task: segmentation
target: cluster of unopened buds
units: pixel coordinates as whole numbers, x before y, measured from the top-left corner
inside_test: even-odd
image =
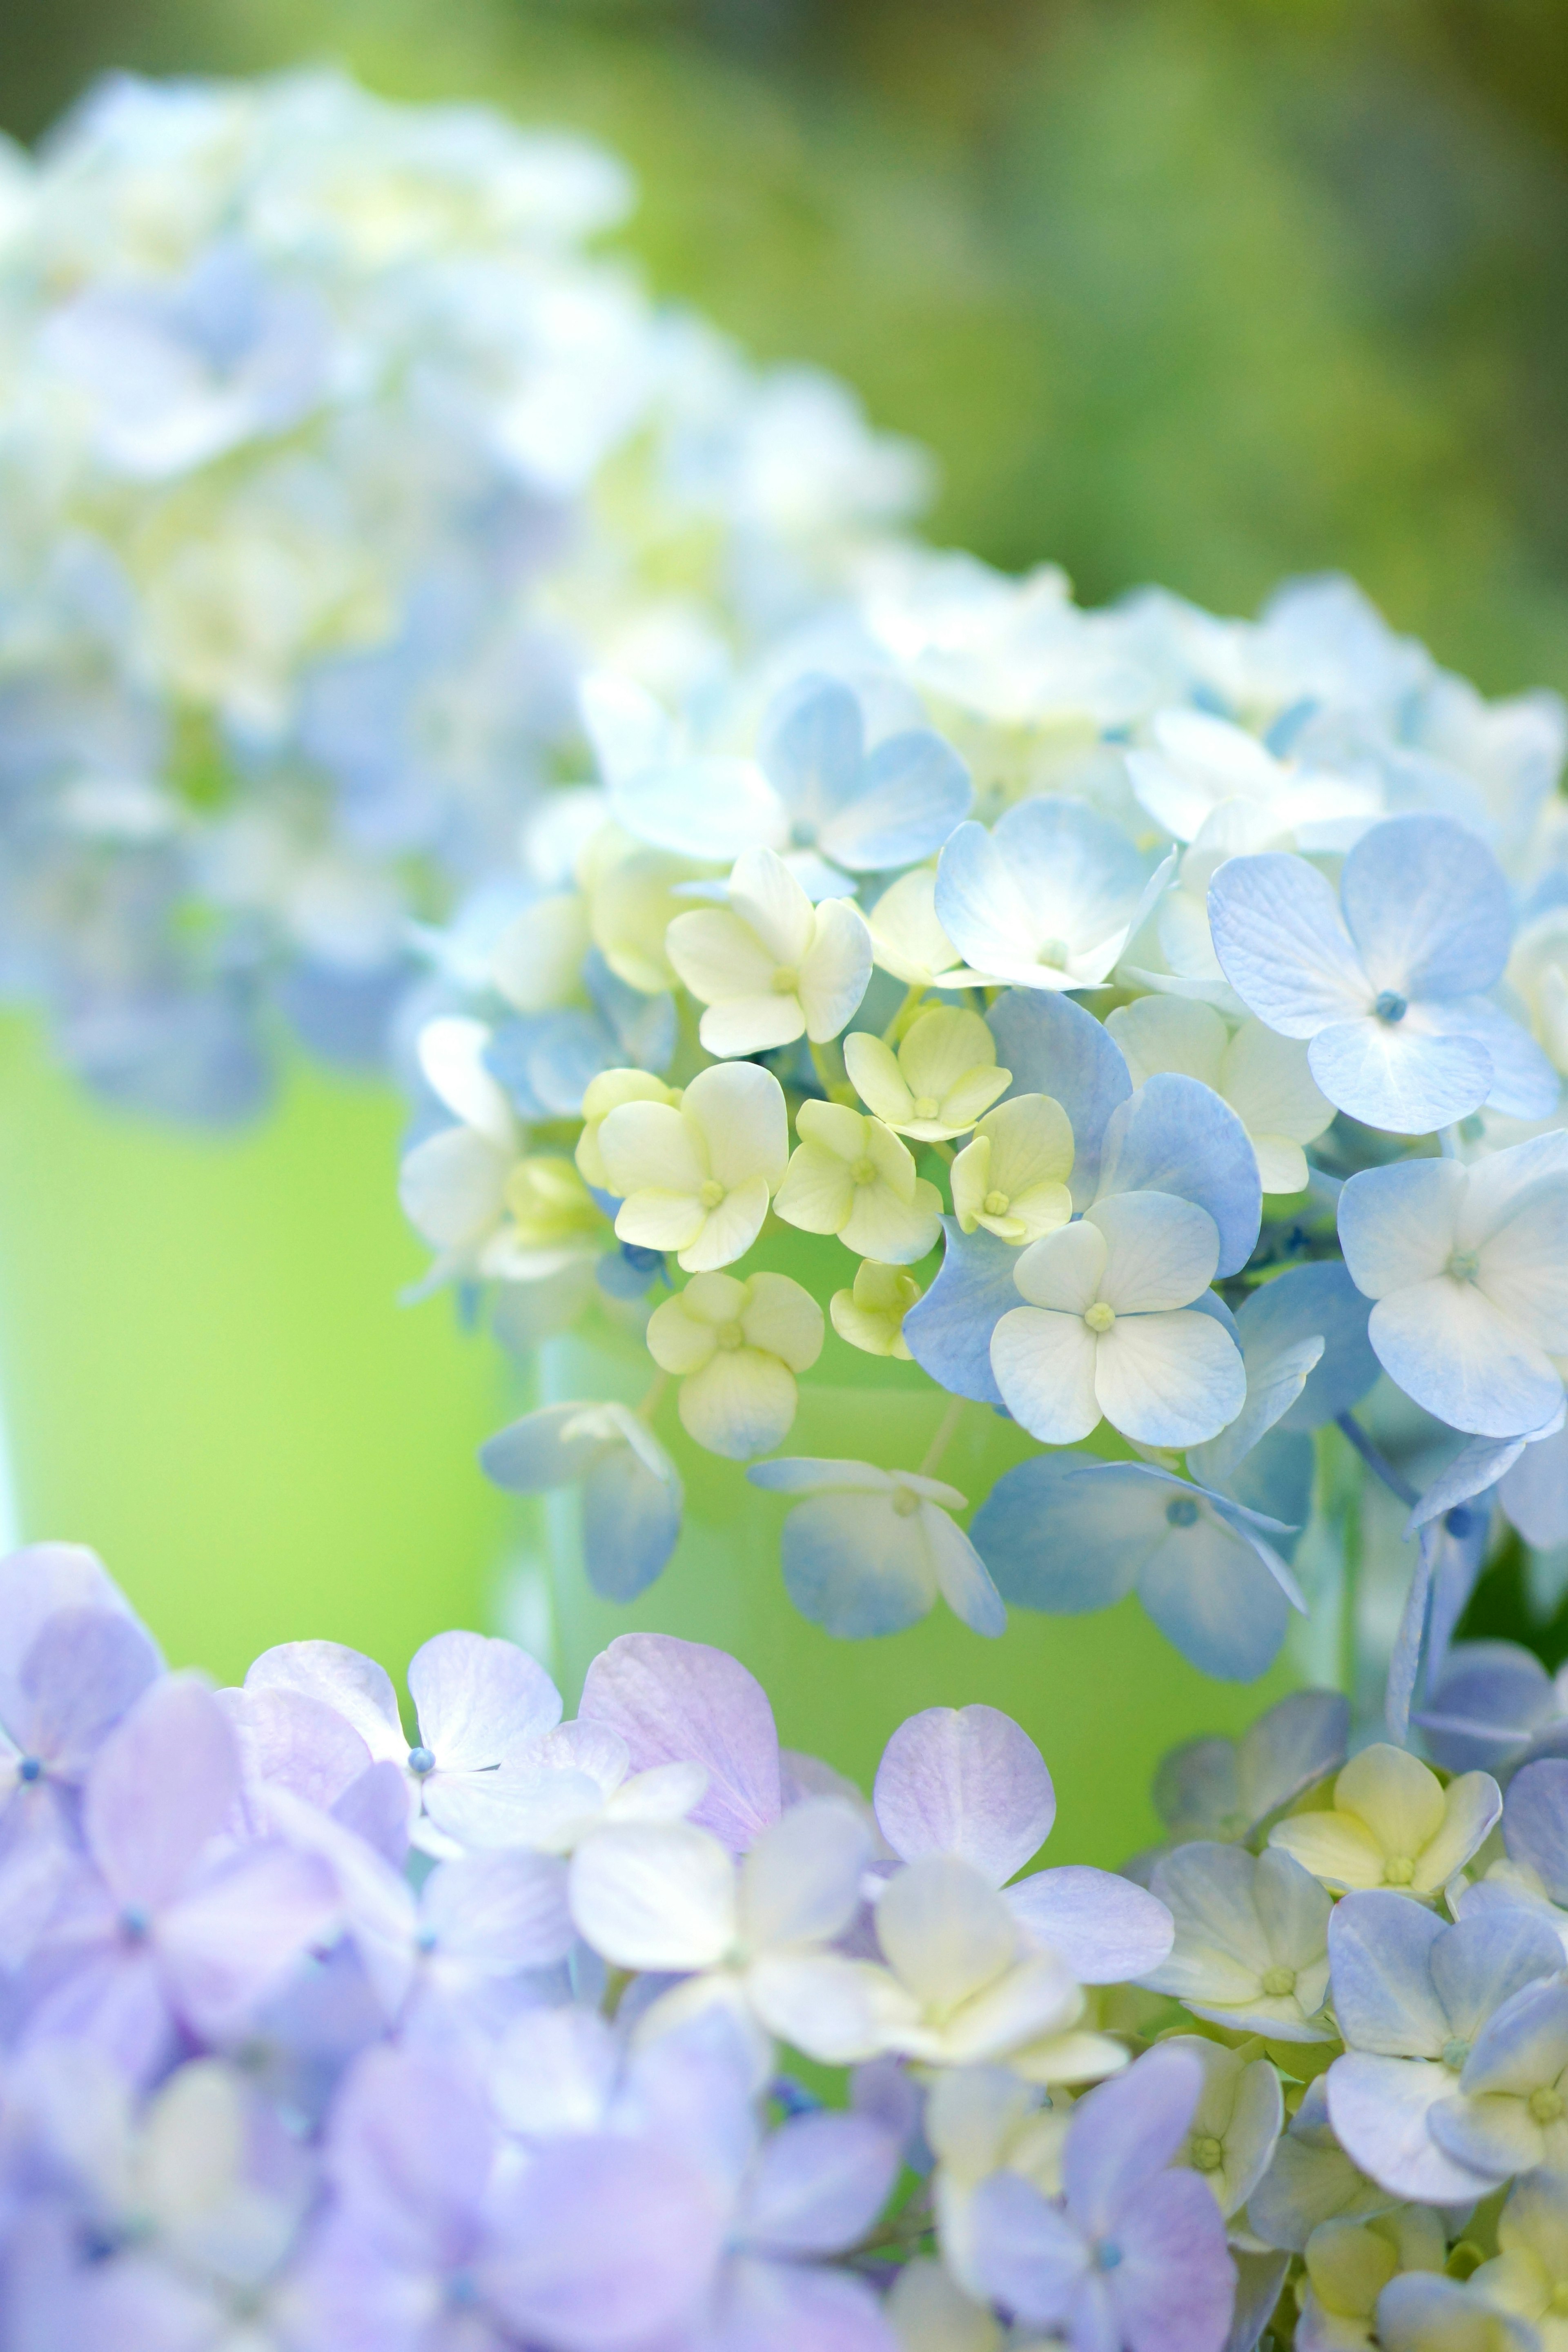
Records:
[[[431,1279],[490,1291],[502,1333],[528,1349],[588,1318],[646,1340],[650,1383],[641,1407],[560,1391],[488,1447],[489,1475],[522,1492],[584,1483],[587,1572],[621,1600],[658,1575],[680,1535],[681,1477],[652,1425],[672,1381],[684,1436],[788,1497],[783,1572],[797,1606],[837,1634],[892,1633],[943,1598],[977,1632],[1000,1634],[1007,1606],[1080,1612],[1136,1591],[1170,1640],[1208,1673],[1249,1680],[1270,1664],[1302,1600],[1290,1559],[1314,1499],[1314,1431],[1335,1424],[1401,1497],[1420,1546],[1390,1689],[1390,1725],[1401,1738],[1424,1653],[1430,1692],[1501,1509],[1537,1544],[1568,1537],[1568,1139],[1559,1120],[1568,964],[1559,712],[1546,698],[1489,708],[1331,582],[1289,593],[1258,625],[1220,624],[1162,598],[1083,614],[1051,577],[1006,583],[955,559],[906,558],[855,612],[816,625],[809,665],[680,723],[626,679],[592,677],[583,694],[603,784],[558,796],[538,825],[552,857],[493,933],[480,987],[420,1033],[426,1105],[402,1173],[405,1209],[438,1253]],[[802,1380],[853,1351],[912,1361],[952,1402],[902,1467],[786,1452]],[[938,1475],[964,1414],[1001,1413],[1044,1448],[968,1496]],[[1424,1492],[1387,1464],[1353,1412],[1384,1371],[1419,1410]]]
[[[337,1643],[302,1640],[264,1653],[237,1689],[164,1669],[153,1642],[90,1552],[43,1545],[0,1562],[0,2338],[8,2352],[984,2352],[1061,2341],[1079,2352],[1251,2352],[1252,2346],[1552,2352],[1568,2294],[1568,1761],[1548,1752],[1568,1727],[1540,1706],[1533,1744],[1493,1720],[1497,1769],[1438,1772],[1391,1744],[1346,1759],[1345,1701],[1313,1690],[1280,1701],[1238,1743],[1201,1739],[1166,1759],[1156,1790],[1170,1837],[1120,1874],[1036,1862],[1057,1813],[1051,1774],[1024,1731],[989,1706],[917,1713],[888,1742],[869,1800],[814,1758],[781,1749],[767,1695],[723,1652],[653,1634],[623,1635],[592,1664],[574,1721],[542,1667],[509,1642],[458,1631],[428,1641],[408,1668],[412,1731],[382,1667]]]

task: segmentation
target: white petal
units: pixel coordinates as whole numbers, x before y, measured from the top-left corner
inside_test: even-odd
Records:
[[[1098,1407],[1122,1434],[1139,1443],[1163,1446],[1186,1446],[1214,1436],[1240,1412],[1246,1400],[1246,1372],[1241,1354],[1223,1327],[1205,1314],[1185,1312],[1123,1317],[1100,1339],[1093,1373]]]
[[[581,1847],[570,1865],[569,1897],[574,1919],[585,1939],[604,1958],[617,1967],[668,1971],[714,1967],[732,1948],[737,1929],[734,1862],[717,1839],[686,1822],[607,1826]]]
[[[1102,1416],[1096,1388],[1097,1341],[1079,1316],[1025,1307],[1002,1316],[992,1336],[990,1356],[993,1371],[1008,1409],[1024,1428],[1047,1444],[1070,1444],[1090,1433]]]

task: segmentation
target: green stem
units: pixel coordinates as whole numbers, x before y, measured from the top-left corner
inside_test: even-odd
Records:
[[[882,1033],[882,1042],[889,1045],[895,1045],[911,1024],[910,1017],[924,997],[926,991],[925,983],[914,982],[908,986],[904,998]]]
[[[915,1475],[921,1476],[931,1476],[953,1436],[965,1409],[966,1399],[956,1397],[950,1402]]]
[[[1353,1709],[1357,1694],[1359,1596],[1363,1557],[1363,1499],[1365,1470],[1353,1479],[1346,1497],[1342,1540],[1343,1565],[1341,1601],[1340,1646],[1340,1683]]]
[[[810,1041],[809,1049],[814,1067],[828,1101],[855,1108],[858,1099],[853,1087],[847,1079],[841,1058],[835,1048],[831,1054],[826,1046]]]

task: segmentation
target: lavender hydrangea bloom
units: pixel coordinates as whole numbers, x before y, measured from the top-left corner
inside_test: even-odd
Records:
[[[1568,1676],[1552,1676],[1533,1654],[1510,1642],[1489,1641],[1458,1643],[1451,1649],[1423,1710],[1414,1717],[1438,1764],[1455,1773],[1483,1768],[1502,1782],[1521,1765],[1538,1757],[1568,1752]]]
[[[878,1825],[892,1851],[907,1864],[936,1853],[958,1856],[1005,1894],[1009,1907],[1031,1937],[1058,1953],[1081,1983],[1109,1983],[1142,1975],[1162,1960],[1170,1948],[1173,1927],[1163,1903],[1125,1879],[1085,1865],[1063,1865],[1016,1877],[1049,1833],[1057,1811],[1054,1788],[1040,1751],[1015,1722],[991,1706],[973,1706],[959,1710],[934,1708],[909,1718],[890,1738],[879,1767],[873,1796]]]
[[[50,1930],[59,1959],[67,1963],[30,2012],[28,2041],[81,2038],[100,2043],[135,2077],[154,2074],[174,2050],[181,2023],[217,2039],[240,2034],[258,2004],[331,1923],[336,1891],[321,1864],[274,1842],[224,1854],[221,1836],[242,1790],[234,1735],[214,1696],[196,1682],[174,1676],[153,1685],[100,1749],[83,1787],[83,1866]]]
[[[1058,2331],[1079,2352],[1222,2352],[1231,2321],[1236,2277],[1216,2202],[1197,2174],[1166,2168],[1182,2147],[1204,2084],[1201,2068],[1185,2052],[1155,2050],[1119,2078],[1090,2094],[1075,2110],[1062,2152],[1063,2201],[1053,2204],[1019,2174],[999,2171],[975,2193],[973,2267],[994,2300],[1032,2326]]]

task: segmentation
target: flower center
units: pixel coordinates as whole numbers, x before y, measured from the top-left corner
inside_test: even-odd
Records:
[[[725,1199],[725,1188],[715,1179],[710,1178],[704,1181],[699,1189],[698,1195],[700,1205],[706,1211],[715,1210]]]
[[[992,1190],[985,1194],[983,1205],[986,1215],[996,1217],[1005,1216],[1010,1205],[1010,1195],[998,1190]]]
[[[409,1750],[407,1759],[407,1769],[416,1777],[425,1778],[435,1769],[436,1760],[433,1752],[424,1746],[416,1746]]]
[[[1260,1979],[1261,1989],[1267,1996],[1276,1999],[1286,1997],[1294,1992],[1297,1980],[1296,1971],[1287,1966],[1274,1965],[1265,1971]]]
[[[41,1759],[31,1755],[21,1759],[17,1767],[18,1779],[25,1783],[34,1783],[41,1778],[43,1770]]]
[[[776,968],[773,975],[771,985],[773,992],[783,996],[793,995],[798,991],[799,974],[796,969],[786,965]]]
[[[1165,1515],[1169,1525],[1178,1528],[1186,1528],[1195,1524],[1199,1517],[1198,1505],[1191,1497],[1180,1496],[1168,1503]]]
[[[1395,1024],[1404,1019],[1408,1009],[1408,1001],[1403,994],[1392,990],[1384,990],[1379,993],[1374,1003],[1373,1011],[1378,1020],[1389,1025]]]
[[[1083,1319],[1087,1327],[1095,1334],[1102,1334],[1110,1330],[1116,1320],[1115,1311],[1108,1303],[1098,1299],[1084,1313]]]
[[[132,1904],[122,1910],[120,1918],[120,1927],[126,1939],[132,1943],[142,1943],[148,1938],[151,1929],[151,1917],[144,1906]]]
[[[1221,2141],[1211,2136],[1201,2136],[1194,2139],[1191,2148],[1191,2160],[1193,2167],[1202,2172],[1212,2172],[1218,2169],[1222,2164],[1224,2152]]]
[[[1450,1277],[1460,1283],[1475,1283],[1480,1271],[1479,1253],[1472,1250],[1456,1251],[1449,1257],[1446,1269]]]
[[[940,1110],[939,1099],[927,1095],[913,1098],[913,1115],[924,1122],[936,1118]]]
[[[1408,1856],[1394,1856],[1387,1859],[1384,1868],[1384,1884],[1394,1886],[1407,1886],[1412,1884],[1415,1874],[1414,1861]]]
[[[742,1325],[737,1321],[731,1320],[719,1326],[715,1331],[716,1344],[721,1350],[735,1351],[744,1345],[744,1333]]]
[[[900,1517],[907,1517],[914,1515],[919,1509],[920,1497],[907,1486],[898,1486],[891,1496],[892,1510]]]
[[[1460,2073],[1470,2053],[1470,2043],[1467,2041],[1457,2037],[1446,2042],[1440,2053],[1441,2062],[1445,2068],[1456,2074]]]
[[[1544,2126],[1561,2119],[1564,2110],[1563,2095],[1555,2086],[1542,2086],[1532,2092],[1528,2102],[1529,2111],[1533,2120],[1539,2125]]]
[[[1100,2242],[1095,2248],[1094,2258],[1096,2267],[1102,2272],[1110,2272],[1120,2267],[1123,2258],[1120,2245],[1112,2240],[1107,2240]]]
[[[866,1186],[877,1181],[877,1169],[869,1156],[862,1155],[851,1164],[850,1172],[853,1182],[858,1186]]]

